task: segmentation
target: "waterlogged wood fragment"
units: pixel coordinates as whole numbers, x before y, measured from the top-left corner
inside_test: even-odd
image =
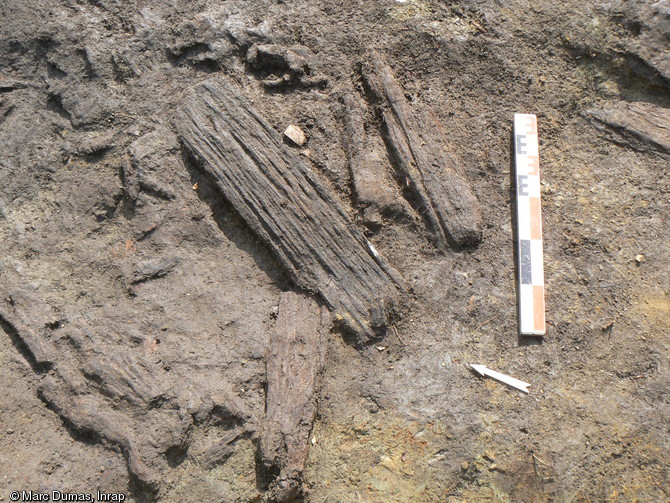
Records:
[[[124,415],[110,409],[101,397],[91,394],[82,394],[77,385],[69,381],[66,376],[61,374],[57,376],[47,376],[41,385],[39,393],[43,401],[72,427],[77,431],[92,434],[102,441],[116,445],[121,449],[127,460],[129,473],[144,486],[152,490],[157,490],[159,478],[156,472],[146,466],[128,420]]]
[[[208,447],[197,456],[201,464],[207,468],[211,469],[227,460],[234,452],[237,440],[244,436],[247,432],[243,427],[237,427],[225,432],[220,439]]]
[[[644,102],[631,102],[629,103],[619,103],[599,109],[590,110],[587,114],[599,123],[616,132],[624,142],[639,150],[649,149],[664,157],[670,156],[670,109],[660,107]]]
[[[381,257],[372,253],[362,232],[354,226],[333,195],[294,151],[283,143],[281,137],[250,105],[239,93],[224,85],[206,83],[199,86],[183,106],[176,122],[181,141],[206,173],[210,175],[223,196],[230,202],[254,233],[267,245],[295,283],[305,291],[318,293],[335,313],[337,319],[363,342],[385,331],[388,311],[402,290],[400,277]]]
[[[17,271],[5,266],[0,272],[0,334],[5,332],[36,373],[41,374],[37,392],[42,401],[59,416],[75,438],[81,436],[122,452],[126,459],[130,480],[139,490],[155,495],[170,464],[188,451],[194,421],[206,425],[214,415],[226,424],[234,424],[240,436],[257,430],[257,422],[251,412],[226,383],[219,383],[216,395],[202,393],[198,390],[165,383],[166,376],[163,368],[140,347],[129,347],[119,343],[105,344],[111,337],[99,333],[82,318],[66,318],[63,312],[40,297],[36,288]],[[226,457],[226,445],[217,445],[205,453],[204,464],[209,467]]]
[[[441,126],[434,115],[429,110],[415,111],[409,104],[402,89],[395,80],[390,68],[383,62],[377,53],[372,51],[362,66],[361,71],[370,100],[376,104],[383,126],[382,133],[397,172],[395,177],[406,182],[420,213],[424,215],[435,237],[436,247],[443,249],[450,245],[458,247],[477,245],[481,241],[483,224],[478,202],[462,174],[456,161],[447,151],[448,143]]]
[[[367,136],[365,128],[365,108],[360,98],[351,92],[342,96],[340,100],[343,129],[343,142],[347,156],[356,202],[364,208],[363,212],[364,222],[369,226],[381,226],[382,217],[395,217],[412,214],[406,202],[400,195],[397,184],[393,180],[387,169],[389,165],[381,138]]]
[[[267,358],[267,379],[266,418],[261,434],[261,454],[265,467],[279,472],[271,490],[276,501],[293,501],[302,491],[302,476],[309,448],[309,436],[316,413],[316,392],[325,354],[325,338],[329,323],[328,311],[321,307],[311,298],[292,292],[284,292],[280,298],[278,316],[269,344],[270,349]]]

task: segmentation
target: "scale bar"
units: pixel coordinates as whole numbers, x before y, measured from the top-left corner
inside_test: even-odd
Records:
[[[543,260],[543,249],[538,142],[537,119],[534,114],[514,114],[514,136],[515,158],[518,253],[518,269],[519,286],[518,290],[519,326],[521,335],[545,335],[545,306]]]

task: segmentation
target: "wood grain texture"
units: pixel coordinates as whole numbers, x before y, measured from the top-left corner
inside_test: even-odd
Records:
[[[261,453],[265,466],[280,471],[272,490],[277,501],[291,501],[301,493],[301,479],[309,448],[309,437],[317,409],[316,403],[318,380],[324,362],[326,337],[329,323],[329,313],[312,299],[303,295],[286,291],[280,297],[278,317],[270,339],[267,360],[267,381],[266,416],[261,435]]]
[[[224,197],[231,203],[254,233],[267,245],[295,283],[302,289],[319,294],[334,312],[336,319],[357,335],[359,341],[364,342],[385,330],[388,307],[394,302],[402,288],[402,280],[380,255],[375,254],[359,229],[355,227],[333,196],[298,156],[282,142],[281,136],[259,115],[239,93],[223,85],[205,83],[197,88],[183,106],[176,123],[181,140],[205,172],[209,174]]]
[[[670,156],[670,109],[658,107],[646,102],[633,102],[629,103],[620,103],[589,111],[588,115],[594,118],[600,123],[620,134],[622,139],[631,146],[639,150],[650,149],[664,157]]]
[[[343,124],[342,139],[347,156],[356,203],[363,208],[363,220],[370,227],[381,226],[383,218],[411,217],[411,209],[401,194],[398,186],[391,176],[389,162],[387,158],[385,148],[381,138],[367,135],[365,122],[366,108],[362,99],[354,93],[347,93],[340,97],[338,113],[341,115]]]
[[[445,135],[435,116],[429,110],[415,111],[410,105],[388,66],[384,63],[376,52],[371,52],[362,66],[361,71],[370,99],[377,107],[382,123],[382,133],[396,169],[398,179],[405,180],[412,193],[419,211],[423,214],[434,234],[437,248],[443,249],[450,245],[460,247],[476,245],[481,241],[483,225],[478,202],[457,164],[447,150],[448,143]]]

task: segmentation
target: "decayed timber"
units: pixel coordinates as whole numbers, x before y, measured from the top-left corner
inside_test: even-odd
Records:
[[[266,243],[297,285],[308,291],[317,292],[335,312],[336,318],[356,333],[361,341],[366,341],[385,327],[387,309],[401,288],[398,275],[378,254],[374,253],[364,236],[353,224],[326,188],[292,150],[283,144],[281,137],[248,103],[240,94],[224,85],[207,83],[198,87],[184,105],[177,121],[177,128],[184,145],[212,178],[223,195],[235,208],[258,237]]]
[[[592,110],[587,113],[595,119],[620,134],[625,141],[635,148],[641,149],[648,148],[665,157],[670,156],[670,109],[658,107],[644,102],[634,102],[630,103],[618,104],[601,109]]]
[[[356,201],[360,205],[365,209],[363,215],[366,225],[381,225],[382,216],[390,216],[394,217],[403,214],[409,214],[406,201],[401,197],[397,186],[386,169],[388,162],[381,139],[377,138],[376,142],[366,134],[365,125],[365,108],[360,98],[352,93],[347,93],[341,99],[343,122],[343,142],[347,155]]]
[[[86,388],[83,382],[78,383],[70,381],[70,376],[62,375],[55,376],[47,376],[41,385],[39,392],[42,399],[72,427],[77,431],[92,434],[102,441],[120,447],[127,460],[129,473],[148,487],[153,489],[157,488],[158,478],[157,474],[146,466],[134,437],[130,423],[126,417],[112,410],[104,404],[101,397],[81,392]]]
[[[277,320],[270,340],[267,361],[266,419],[261,434],[261,455],[266,467],[278,470],[279,474],[273,485],[272,491],[275,501],[292,501],[301,491],[301,479],[309,448],[309,438],[316,412],[316,396],[317,380],[323,365],[325,343],[324,339],[328,326],[328,312],[310,298],[293,292],[286,292],[281,295]]]
[[[37,392],[48,407],[58,414],[70,429],[122,452],[126,458],[129,474],[142,488],[154,492],[159,489],[162,475],[169,466],[171,453],[186,452],[190,444],[193,424],[206,425],[215,416],[236,424],[236,435],[225,439],[225,444],[220,443],[207,447],[202,458],[206,468],[226,458],[226,447],[242,435],[254,435],[257,429],[257,420],[240,398],[224,382],[220,383],[216,395],[204,394],[186,384],[182,387],[175,383],[165,385],[166,375],[159,361],[148,358],[143,347],[128,347],[121,344],[104,344],[110,338],[96,333],[97,329],[81,318],[67,319],[62,311],[43,300],[38,294],[38,289],[11,267],[0,267],[0,333],[4,330],[35,372],[42,374]]]
[[[383,125],[383,134],[397,171],[397,178],[405,180],[412,192],[420,211],[426,218],[435,236],[436,245],[442,249],[450,244],[461,247],[479,244],[482,233],[482,221],[478,202],[465,179],[460,173],[456,162],[446,150],[447,142],[439,124],[434,115],[428,111],[415,112],[406,99],[402,89],[395,80],[389,67],[382,61],[377,53],[372,52],[362,66],[362,73],[370,98],[377,106]]]

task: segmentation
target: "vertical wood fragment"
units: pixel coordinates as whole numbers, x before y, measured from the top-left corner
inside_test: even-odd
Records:
[[[278,316],[275,327],[270,338],[267,360],[267,383],[266,416],[261,435],[261,451],[264,464],[280,472],[271,490],[276,501],[291,501],[301,493],[301,479],[309,448],[309,438],[316,412],[316,394],[319,376],[323,365],[325,346],[325,333],[328,328],[328,313],[311,298],[292,292],[281,293]]]
[[[481,240],[482,220],[478,202],[452,156],[447,151],[447,141],[438,121],[430,111],[415,112],[406,99],[402,89],[395,80],[389,67],[384,63],[376,52],[371,52],[361,68],[366,89],[379,112],[383,125],[383,134],[400,179],[405,179],[416,199],[419,211],[424,215],[434,234],[437,247],[443,250],[449,244],[459,247],[475,245]]]

